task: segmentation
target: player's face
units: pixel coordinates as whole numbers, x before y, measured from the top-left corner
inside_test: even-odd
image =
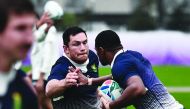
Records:
[[[100,48],[96,48],[96,51],[99,58],[101,64],[104,66],[110,64],[107,62],[107,58],[104,50]]]
[[[70,36],[70,42],[68,43],[68,47],[66,47],[66,50],[65,48],[67,54],[68,54],[70,59],[71,59],[75,62],[81,64],[85,62],[88,58],[89,48],[87,42],[87,38],[85,34],[86,33],[80,32],[82,33],[79,33],[74,36]]]
[[[36,20],[35,15],[33,14],[24,14],[20,15],[12,14],[9,17],[9,19],[4,31],[0,33],[0,47],[1,51],[12,59],[16,61],[17,60],[24,59],[27,55],[27,53],[31,46],[33,41],[33,26]]]

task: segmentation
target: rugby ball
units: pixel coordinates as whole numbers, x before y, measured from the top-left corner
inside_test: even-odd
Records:
[[[44,11],[47,12],[52,19],[59,19],[64,13],[62,8],[61,5],[60,6],[57,2],[53,1],[49,1],[45,4],[44,9]]]
[[[106,97],[106,98],[112,101],[113,101],[120,97],[123,91],[122,87],[121,89],[118,83],[116,81],[112,80],[106,80],[99,89],[101,91],[99,92],[107,96]]]

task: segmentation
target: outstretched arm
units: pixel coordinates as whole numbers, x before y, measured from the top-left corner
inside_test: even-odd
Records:
[[[109,79],[112,79],[112,75],[111,74],[109,75],[103,76],[96,78],[90,78],[92,79],[92,83],[90,84],[95,85],[102,85],[103,82]]]
[[[69,72],[66,76],[66,78],[61,80],[53,79],[48,82],[46,86],[46,95],[50,98],[55,97],[53,96],[57,96],[64,92],[67,88],[69,88],[73,86],[76,86],[77,85],[77,81],[78,77],[76,72]]]
[[[79,68],[74,69],[73,67],[69,67],[70,72],[71,71],[73,71],[77,70],[76,73],[77,73],[79,78],[78,77],[79,83],[79,85],[100,85],[105,81],[109,79],[112,79],[112,75],[111,74],[109,75],[104,76],[96,78],[88,78],[82,74],[82,73]]]

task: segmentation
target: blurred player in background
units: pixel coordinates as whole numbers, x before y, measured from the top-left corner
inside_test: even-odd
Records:
[[[17,61],[22,60],[27,56],[27,52],[28,52],[32,44],[34,39],[33,34],[33,27],[36,21],[36,13],[34,10],[33,4],[28,0],[0,0],[0,54],[0,81],[1,79],[0,86],[0,109],[38,109],[38,105],[37,98],[35,94],[30,87],[26,82],[24,79],[26,75],[22,72],[18,70],[16,70],[14,66]]]
[[[35,37],[35,41],[33,45],[31,53],[32,71],[32,77],[33,83],[36,89],[38,96],[40,107],[43,109],[51,109],[53,108],[51,102],[51,100],[47,97],[45,95],[45,88],[47,81],[47,77],[49,76],[51,69],[51,68],[56,61],[61,55],[60,56],[59,41],[59,37],[57,34],[56,28],[55,28],[53,19],[57,19],[59,18],[63,15],[63,11],[61,7],[57,2],[53,1],[47,1],[44,7],[44,12],[42,16],[41,16],[39,20],[36,24],[36,29],[34,33]]]
[[[119,98],[112,102],[106,99],[105,95],[101,95],[101,99],[106,109],[117,109],[131,105],[133,105],[138,109],[183,109],[183,106],[176,101],[173,97],[174,96],[170,95],[166,88],[160,81],[156,76],[153,70],[150,62],[138,52],[129,50],[125,51],[124,52],[123,47],[121,44],[119,37],[114,31],[110,30],[106,30],[98,34],[95,40],[95,47],[99,58],[102,65],[111,65],[111,69],[112,75],[114,80],[119,83],[120,87],[124,89],[123,93],[122,94]]]
[[[54,63],[58,57],[59,56],[53,57],[52,56],[58,51],[50,53],[53,48],[54,43],[52,40],[48,40],[48,38],[56,38],[56,36],[55,35],[51,36],[49,36],[53,34],[50,34],[49,29],[51,32],[50,28],[55,30],[55,29],[56,28],[52,27],[53,23],[53,21],[49,18],[47,13],[44,13],[40,19],[36,24],[36,29],[34,33],[35,37],[35,41],[32,48],[31,54],[32,72],[32,80],[35,88],[37,92],[39,103],[42,109],[52,109],[51,102],[45,95],[45,87],[47,76],[49,75],[51,67]],[[41,28],[43,28],[45,32],[43,34],[39,34]],[[44,24],[46,24],[45,27],[40,27]],[[55,61],[52,61],[53,60]]]

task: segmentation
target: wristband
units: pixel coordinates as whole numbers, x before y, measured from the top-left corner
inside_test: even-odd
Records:
[[[92,85],[92,78],[88,78],[88,85]]]

